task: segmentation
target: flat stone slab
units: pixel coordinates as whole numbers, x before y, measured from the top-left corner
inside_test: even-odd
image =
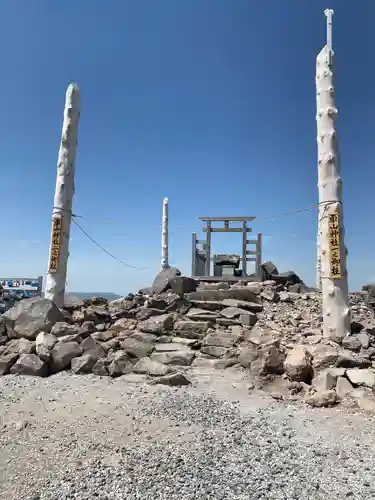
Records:
[[[195,354],[193,351],[187,349],[183,350],[169,352],[156,352],[151,355],[150,359],[166,365],[174,365],[189,366],[194,358]]]
[[[242,324],[239,320],[221,317],[220,317],[216,319],[216,324],[222,326],[232,326],[237,325],[241,326]]]
[[[135,364],[133,369],[134,373],[142,374],[146,374],[152,376],[165,376],[168,372],[169,368],[165,365],[156,361],[152,361],[149,357],[144,357]]]
[[[206,310],[213,311],[217,311],[226,307],[223,303],[222,301],[209,301],[193,300],[189,302],[195,306],[195,307]]]
[[[205,321],[184,320],[180,320],[175,323],[174,327],[174,331],[177,332],[193,332],[197,334],[202,334],[206,333],[209,327],[209,322]]]
[[[224,306],[229,307],[233,307],[247,310],[245,312],[249,311],[256,312],[261,312],[263,309],[263,305],[259,303],[243,301],[244,300],[229,299],[225,299],[220,303]]]
[[[184,316],[190,319],[196,319],[202,321],[213,321],[219,316],[216,312],[204,310],[204,309],[197,308],[193,308],[188,311],[188,313]]]
[[[223,369],[228,368],[238,363],[238,358],[220,359],[212,358],[198,357],[200,358],[195,358],[192,364],[192,367],[205,368]]]
[[[197,339],[189,339],[181,337],[172,337],[172,343],[183,344],[186,346],[192,346],[197,344]]]
[[[180,373],[173,373],[175,374],[170,374],[166,375],[156,378],[151,381],[151,384],[161,384],[171,386],[179,386],[190,385],[191,383],[185,376],[184,374]]]
[[[374,389],[375,387],[375,372],[370,369],[361,369],[356,368],[352,369],[347,369],[346,374],[351,383],[355,385],[368,387]]]
[[[230,349],[223,347],[222,347],[210,345],[208,346],[202,347],[201,352],[208,355],[213,357],[220,358],[229,354],[230,350]]]
[[[221,332],[216,332],[207,335],[202,343],[206,346],[215,346],[229,348],[227,347],[232,347],[241,339],[242,335],[235,334],[231,333]]]
[[[183,351],[190,350],[188,346],[186,344],[182,344],[171,342],[173,343],[161,343],[155,344],[155,352],[166,352]]]
[[[242,288],[233,289],[225,290],[202,290],[186,294],[186,299],[190,301],[192,300],[213,301],[222,301],[226,299],[231,299],[242,300],[250,302],[260,303],[256,293],[249,288],[244,287]]]
[[[173,329],[174,318],[174,314],[161,314],[163,315],[153,316],[139,324],[138,326],[141,331],[145,333],[149,333],[159,335],[164,334]]]
[[[244,314],[248,314],[248,311],[241,309],[237,307],[232,307],[232,306],[226,308],[220,312],[220,315],[230,319],[234,319],[240,317],[240,315]]]

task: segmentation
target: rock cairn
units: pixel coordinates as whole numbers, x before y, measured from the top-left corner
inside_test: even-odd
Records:
[[[175,268],[161,270],[150,288],[111,302],[95,297],[89,301],[72,301],[61,310],[45,298],[26,299],[2,315],[0,323],[0,375],[13,374],[43,376],[66,370],[79,374],[91,373],[101,376],[117,377],[129,373],[146,374],[151,382],[172,385],[188,385],[190,367],[226,369],[230,367],[246,370],[254,386],[263,386],[277,382],[292,397],[301,397],[312,406],[330,406],[346,400],[366,410],[375,410],[375,331],[374,308],[375,286],[364,287],[364,292],[351,296],[352,334],[339,344],[322,336],[321,295],[309,290],[302,284],[279,284],[274,280],[248,283],[239,282],[231,286],[227,283],[199,283],[191,278],[185,277]]]

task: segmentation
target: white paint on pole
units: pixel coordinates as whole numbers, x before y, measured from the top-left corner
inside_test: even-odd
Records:
[[[69,251],[69,243],[72,209],[72,204],[74,193],[74,178],[78,128],[80,113],[79,107],[80,103],[80,92],[77,85],[72,84],[67,88],[61,142],[58,159],[56,184],[52,222],[52,228],[50,252],[45,293],[45,297],[52,301],[60,308],[64,305],[65,286],[66,282]]]
[[[339,153],[337,143],[337,136],[334,122],[337,112],[334,101],[333,71],[332,30],[332,10],[326,10],[327,22],[327,44],[322,50],[317,57],[316,87],[317,91],[317,132],[318,154],[319,228],[318,246],[319,250],[318,267],[320,266],[320,276],[323,306],[323,335],[333,340],[338,341],[350,334],[350,311],[348,303],[348,284],[346,264],[346,256],[347,252],[344,243],[344,231],[342,197],[342,180],[340,174]]]
[[[168,236],[168,198],[164,198],[163,202],[162,221],[162,250],[161,269],[165,269],[169,268],[169,259]]]

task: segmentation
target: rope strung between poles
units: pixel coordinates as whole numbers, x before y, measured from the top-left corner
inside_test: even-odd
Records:
[[[100,249],[112,258],[118,262],[119,262],[125,266],[133,269],[142,270],[148,270],[148,268],[141,268],[124,262],[123,260],[119,259],[101,245],[89,235],[75,219],[75,218],[74,214],[72,217],[72,221],[86,236],[86,237]]]
[[[329,201],[316,204],[309,207],[283,212],[279,212],[272,214],[264,216],[255,216],[254,219],[255,221],[260,220],[265,220],[288,215],[292,215],[305,212],[311,211],[317,209],[322,205],[326,205],[327,206],[333,203],[338,203],[335,201]],[[89,217],[84,216],[76,214],[72,214],[73,217],[86,220],[92,220],[108,224],[123,224],[124,222],[116,220],[107,220]],[[161,229],[161,224],[159,225],[127,224],[126,223],[126,227],[137,228],[157,228]],[[199,229],[205,227],[202,225],[169,225],[170,229],[177,228],[186,228]]]

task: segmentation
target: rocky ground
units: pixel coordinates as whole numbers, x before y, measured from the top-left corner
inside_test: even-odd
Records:
[[[88,302],[74,301],[60,310],[46,299],[38,298],[23,301],[3,315],[0,324],[0,375],[1,420],[0,449],[0,498],[33,500],[146,499],[291,499],[305,497],[309,499],[375,498],[375,484],[371,476],[373,427],[372,422],[375,412],[375,325],[372,287],[350,297],[352,319],[350,336],[341,339],[322,336],[321,298],[319,294],[309,290],[301,283],[278,282],[277,278],[259,283],[216,284],[198,283],[173,268],[159,273],[151,288],[112,302],[96,298]]]
[[[373,305],[360,293],[351,297],[352,335],[343,339],[325,338],[322,334],[321,299],[319,294],[308,291],[303,284],[281,284],[274,281],[230,284],[224,283],[213,284],[199,283],[190,278],[179,276],[178,270],[171,268],[160,273],[151,288],[115,301],[109,302],[97,298],[85,303],[79,301],[66,305],[64,310],[60,310],[51,302],[42,298],[24,300],[2,316],[0,343],[0,374],[12,374],[46,376],[66,369],[78,374],[92,373],[99,376],[117,377],[130,373],[147,374],[151,383],[177,386],[191,383],[185,372],[190,367],[245,368],[258,388],[274,383],[281,388],[281,397],[299,397],[312,406],[332,406],[349,399],[352,404],[368,411],[375,411],[375,323]]]
[[[175,388],[148,384],[146,375],[127,374],[114,379],[89,375],[74,375],[64,372],[45,378],[8,375],[0,379],[0,498],[10,500],[61,500],[186,499],[287,500],[292,499],[329,500],[369,500],[375,498],[375,483],[373,475],[375,427],[372,415],[346,409],[342,405],[331,408],[312,408],[298,401],[276,401],[267,392],[252,390],[247,370],[189,368],[190,386]]]

